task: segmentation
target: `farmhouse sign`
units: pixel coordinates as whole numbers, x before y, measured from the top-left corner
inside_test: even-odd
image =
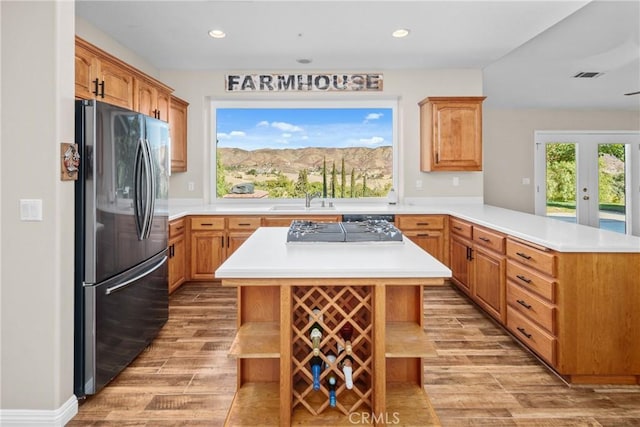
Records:
[[[383,74],[361,74],[232,74],[226,75],[226,91],[231,92],[297,92],[312,91],[317,92],[330,91],[334,92],[347,91],[383,91]]]

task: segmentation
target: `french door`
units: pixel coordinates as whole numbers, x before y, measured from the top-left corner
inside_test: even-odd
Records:
[[[604,229],[625,234],[640,234],[640,179],[638,175],[640,151],[640,132],[540,132],[535,133],[536,150],[535,167],[536,187],[535,204],[536,214]]]

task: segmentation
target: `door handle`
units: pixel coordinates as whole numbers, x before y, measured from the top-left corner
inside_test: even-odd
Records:
[[[583,195],[583,200],[588,200],[591,198],[587,195],[585,195],[584,197]]]

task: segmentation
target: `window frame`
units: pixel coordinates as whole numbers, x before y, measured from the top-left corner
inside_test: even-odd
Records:
[[[367,97],[367,99],[321,99],[317,98],[301,99],[282,98],[265,100],[252,98],[239,100],[219,99],[211,99],[210,104],[210,113],[211,139],[210,143],[211,161],[209,170],[210,178],[209,186],[210,192],[209,196],[212,204],[267,205],[304,202],[304,199],[296,198],[237,199],[222,198],[217,196],[217,167],[217,132],[216,111],[220,108],[343,108],[389,108],[392,112],[392,153],[393,157],[392,164],[392,187],[398,195],[398,188],[400,171],[399,146],[399,117],[400,103],[398,97]],[[333,200],[341,204],[349,204],[387,201],[385,197],[329,198],[325,200]]]

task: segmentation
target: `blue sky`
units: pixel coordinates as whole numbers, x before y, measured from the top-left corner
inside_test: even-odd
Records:
[[[346,147],[376,147],[392,145],[392,110],[383,108],[345,108],[341,109],[329,108],[309,108],[295,109],[275,108],[261,109],[241,108],[220,108],[216,110],[218,146],[228,148],[233,147],[249,150],[261,148]]]

